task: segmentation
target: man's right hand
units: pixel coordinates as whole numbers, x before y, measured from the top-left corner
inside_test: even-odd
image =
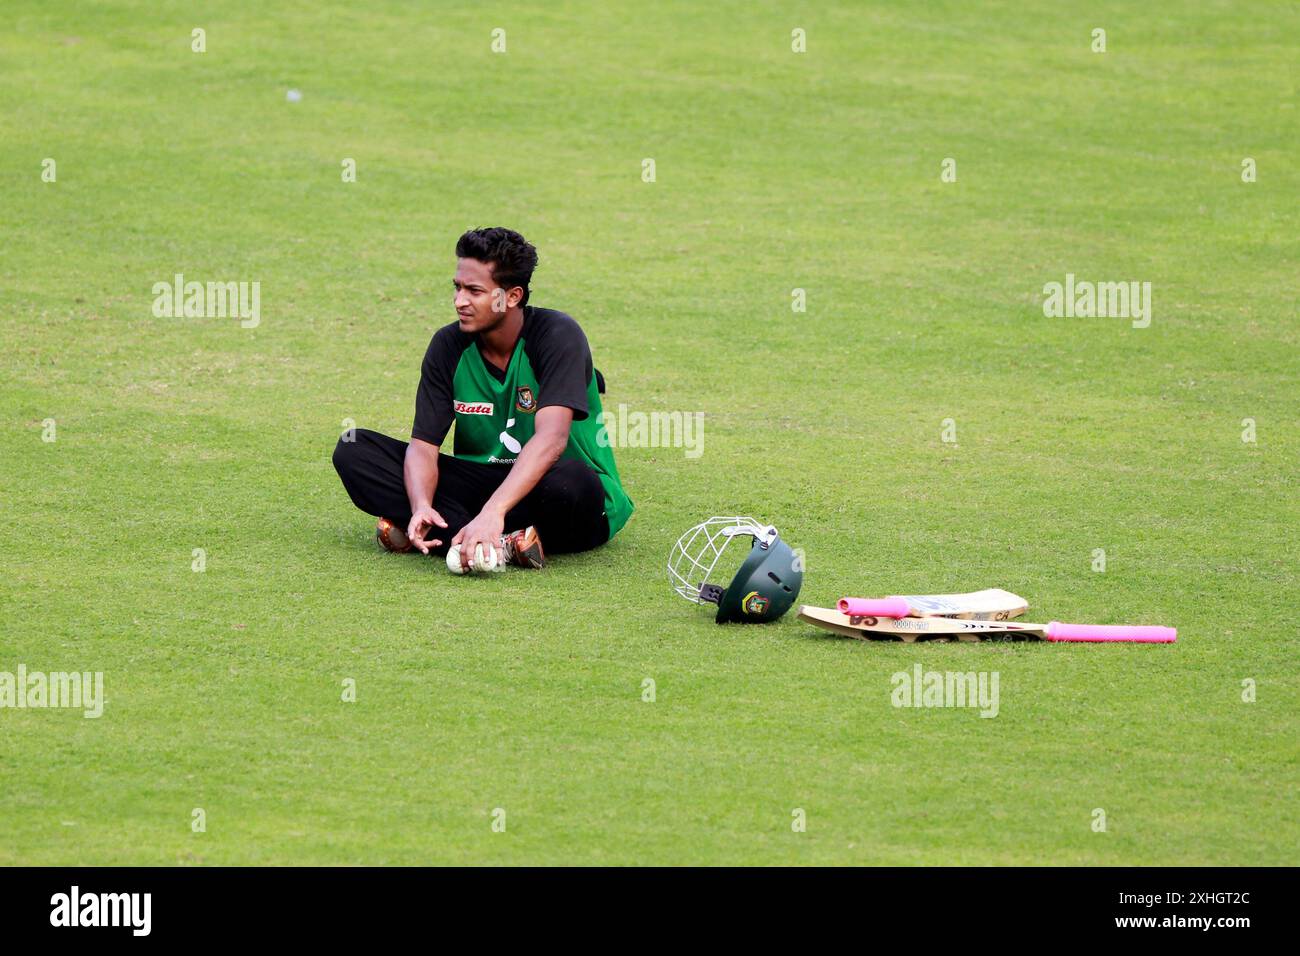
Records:
[[[436,547],[442,543],[441,539],[426,540],[425,536],[431,533],[435,527],[447,528],[447,524],[440,514],[430,506],[426,506],[416,509],[407,527],[407,536],[414,547],[424,554],[429,554],[431,548]]]

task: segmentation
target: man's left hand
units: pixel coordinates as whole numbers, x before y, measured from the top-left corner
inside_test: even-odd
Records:
[[[486,559],[490,548],[497,551],[497,560],[501,561],[504,557],[500,553],[500,538],[504,529],[504,516],[493,509],[485,508],[468,524],[463,527],[452,539],[452,545],[459,545],[462,568],[468,569],[474,557],[476,546],[481,545]]]

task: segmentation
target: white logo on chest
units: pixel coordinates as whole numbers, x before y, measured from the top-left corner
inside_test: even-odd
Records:
[[[522,448],[521,443],[507,431],[503,431],[498,437],[506,449],[513,454],[519,454]],[[515,425],[515,419],[510,417],[505,428],[509,429]]]

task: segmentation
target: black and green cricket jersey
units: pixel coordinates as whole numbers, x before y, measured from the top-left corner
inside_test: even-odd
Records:
[[[621,484],[609,441],[599,442],[602,409],[588,342],[576,321],[564,312],[525,306],[522,332],[506,369],[491,366],[478,350],[476,336],[462,332],[455,321],[437,330],[430,343],[423,362],[412,437],[441,446],[454,421],[454,456],[484,463],[512,464],[534,432],[534,417],[539,408],[558,404],[574,410],[569,440],[562,457],[580,460],[596,472],[604,489],[610,538],[624,526],[634,508]]]

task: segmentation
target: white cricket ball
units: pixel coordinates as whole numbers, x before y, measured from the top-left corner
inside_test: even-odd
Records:
[[[474,557],[467,568],[462,567],[461,560],[461,550],[459,545],[454,545],[449,548],[446,560],[449,571],[456,574],[464,574],[468,571],[491,572],[497,572],[505,570],[505,564],[501,561],[497,551],[489,543],[485,557],[483,544],[479,543],[476,547]]]
[[[473,566],[475,570],[482,571],[495,572],[504,570],[504,563],[500,561],[498,553],[492,545],[488,543],[486,558],[484,555],[482,543],[476,545]]]

